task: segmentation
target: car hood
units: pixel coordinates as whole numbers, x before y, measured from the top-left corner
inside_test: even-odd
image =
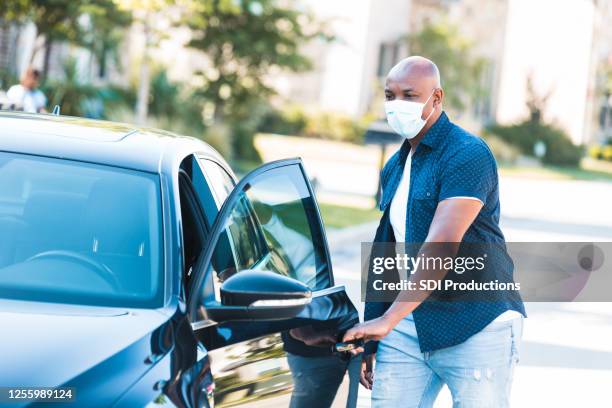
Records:
[[[139,354],[150,352],[150,334],[170,319],[168,316],[156,310],[89,307],[0,300],[0,326],[3,332],[0,341],[0,384],[4,386],[24,387],[29,386],[51,387],[72,383],[77,378],[115,356],[133,348],[137,343],[144,343],[138,348]],[[147,367],[138,367],[144,372]]]

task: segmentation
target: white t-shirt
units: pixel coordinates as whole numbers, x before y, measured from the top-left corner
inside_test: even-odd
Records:
[[[402,177],[390,205],[389,215],[396,242],[405,242],[405,236],[408,199],[410,184],[411,163],[412,155],[412,150],[410,150],[405,163]],[[523,316],[520,313],[513,310],[508,310],[499,315],[494,321],[504,321]],[[448,199],[454,199],[461,198],[482,201],[474,197],[459,196],[457,197],[451,197]],[[407,318],[412,319],[411,314]]]
[[[9,101],[23,107],[23,111],[31,113],[36,113],[45,108],[46,104],[46,97],[39,89],[31,90],[27,89],[20,84],[12,86],[8,91],[7,94]]]
[[[405,242],[405,233],[408,198],[410,183],[411,162],[412,154],[412,150],[410,150],[406,160],[402,177],[390,205],[390,211],[389,215],[396,242]]]

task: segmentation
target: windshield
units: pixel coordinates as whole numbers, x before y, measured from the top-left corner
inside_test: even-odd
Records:
[[[0,298],[6,298],[77,304],[130,307],[152,307],[161,305],[162,251],[159,179],[157,175],[105,166],[72,161],[0,152]]]

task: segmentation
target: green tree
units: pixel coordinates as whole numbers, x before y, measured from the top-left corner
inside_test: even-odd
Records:
[[[128,11],[132,14],[132,18],[141,26],[144,39],[144,45],[139,66],[137,97],[135,109],[136,114],[135,119],[137,123],[144,124],[147,118],[150,95],[151,78],[151,64],[149,52],[151,48],[157,44],[161,38],[163,34],[155,29],[154,21],[158,18],[160,13],[169,6],[175,4],[175,0],[116,0],[122,10]]]
[[[49,106],[53,107],[58,104],[61,108],[61,113],[64,115],[77,116],[82,117],[87,116],[86,107],[88,101],[92,101],[100,100],[99,90],[93,86],[82,82],[79,78],[76,62],[73,58],[69,58],[64,63],[64,78],[60,80],[50,80],[45,83],[43,90],[49,97]]]
[[[539,124],[543,122],[543,116],[549,99],[552,94],[552,89],[543,94],[536,92],[533,82],[533,78],[531,74],[527,76],[526,83],[526,92],[527,94],[526,103],[529,114],[529,118],[528,120],[534,123]]]
[[[5,22],[12,21],[23,22],[29,20],[33,22],[37,30],[36,46],[30,58],[31,62],[39,52],[43,51],[43,75],[48,73],[51,51],[54,43],[61,41],[66,41],[90,48],[98,58],[105,56],[110,47],[118,44],[116,25],[128,22],[126,14],[121,12],[113,0],[1,0],[0,5],[0,15]]]
[[[445,21],[426,24],[421,30],[407,37],[409,50],[412,55],[420,55],[430,59],[436,63],[441,73],[443,86],[446,92],[446,103],[455,110],[462,111],[470,104],[477,102],[479,98],[483,97],[487,90],[483,83],[483,76],[487,63],[486,59],[472,55],[472,43],[459,32],[458,27]]]
[[[80,6],[79,2],[67,0],[3,0],[0,4],[0,13],[4,22],[8,22],[12,21],[19,22],[30,20],[36,25],[38,38],[36,40],[37,46],[31,56],[31,61],[41,49],[39,39],[43,39],[42,49],[45,53],[43,58],[44,62],[43,71],[46,74],[48,70],[49,56],[53,41],[60,40],[76,40],[79,36],[77,30],[77,26],[78,11]]]
[[[511,125],[492,125],[487,128],[487,133],[497,136],[504,141],[517,147],[523,154],[534,155],[535,145],[542,142],[546,149],[542,158],[542,162],[546,164],[565,166],[578,166],[584,153],[582,146],[575,146],[566,132],[553,123],[547,123],[544,119],[544,112],[553,90],[549,90],[544,94],[538,93],[535,89],[532,76],[528,75],[526,82],[526,106],[529,113],[527,118],[519,123]]]
[[[152,77],[150,83],[150,87],[148,109],[149,114],[155,118],[155,125],[179,133],[194,135],[203,135],[205,128],[202,118],[201,109],[194,100],[193,89],[184,83],[173,81],[169,79],[165,67],[161,66],[155,66],[152,71]]]
[[[130,13],[118,7],[114,0],[90,0],[82,4],[81,11],[87,18],[86,26],[79,43],[90,50],[93,56],[98,62],[98,76],[105,77],[108,65],[108,59],[111,57],[115,64],[119,64],[120,60],[117,50],[124,37],[125,30],[132,23],[132,17]]]
[[[40,44],[42,39],[42,47],[37,47],[32,54],[31,59],[32,61],[39,51],[43,51],[43,65],[42,70],[45,78],[48,72],[51,52],[54,43],[58,41],[78,42],[81,37],[82,32],[78,23],[78,19],[81,14],[81,2],[70,0],[30,0],[30,6],[28,16],[36,26],[37,32],[37,39],[36,43]]]
[[[2,25],[11,21],[21,22],[25,20],[27,16],[30,9],[31,0],[4,0],[0,2],[0,18]]]
[[[321,24],[315,22],[311,14],[292,8],[287,3],[273,0],[195,0],[185,20],[193,33],[189,46],[202,51],[208,56],[211,66],[199,72],[203,85],[197,93],[205,104],[211,123],[225,123],[231,127],[232,145],[235,155],[242,158],[257,158],[252,143],[252,136],[259,123],[257,118],[265,115],[264,101],[275,92],[263,79],[268,75],[279,70],[302,71],[312,68],[311,61],[300,52],[300,46],[316,37],[329,40]]]

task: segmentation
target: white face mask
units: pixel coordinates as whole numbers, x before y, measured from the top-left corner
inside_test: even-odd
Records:
[[[394,131],[407,139],[412,139],[421,131],[435,110],[434,108],[427,119],[422,119],[423,109],[433,94],[433,91],[425,103],[416,102],[401,100],[393,100],[385,102],[385,107],[387,122]]]

